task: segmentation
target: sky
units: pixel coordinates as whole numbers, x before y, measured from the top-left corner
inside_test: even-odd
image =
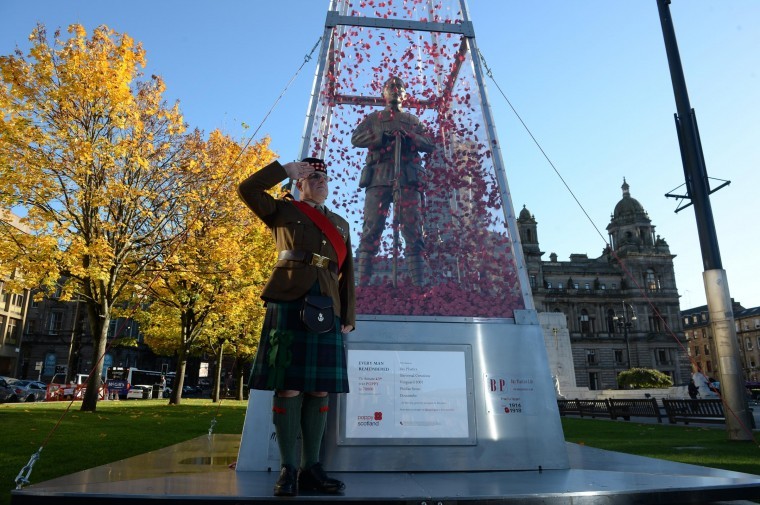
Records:
[[[564,262],[574,252],[598,258],[605,246],[610,215],[621,196],[624,177],[632,193],[648,212],[657,233],[671,246],[682,310],[705,304],[702,261],[693,206],[676,213],[677,201],[663,196],[683,184],[683,171],[673,117],[676,110],[656,0],[618,0],[614,2],[551,0],[468,0],[477,45],[494,77],[485,82],[516,214],[526,205],[538,222],[538,237],[546,260],[552,251]],[[101,0],[0,0],[0,55],[28,49],[28,35],[39,22],[50,31],[80,22],[89,31],[102,23],[141,42],[147,53],[146,75],[160,74],[167,84],[166,100],[177,100],[188,124],[207,133],[217,128],[241,140],[271,136],[271,148],[287,161],[298,157],[319,49],[312,52],[323,32],[329,0],[215,0],[133,0],[129,2],[105,2]],[[746,307],[760,306],[760,261],[754,256],[760,249],[760,194],[760,129],[755,125],[760,113],[760,0],[672,0],[670,7],[691,104],[696,112],[708,174],[716,186],[724,179],[732,183],[710,197],[722,259],[732,297]]]

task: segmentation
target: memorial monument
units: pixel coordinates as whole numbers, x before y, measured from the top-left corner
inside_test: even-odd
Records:
[[[500,147],[493,124],[474,35],[465,0],[331,0],[328,13],[299,157],[324,158],[330,167],[332,193],[326,203],[350,221],[353,245],[360,243],[366,196],[359,183],[367,152],[351,144],[351,136],[365,117],[386,107],[381,88],[391,75],[405,83],[404,109],[415,116],[430,135],[433,150],[419,149],[421,228],[424,247],[410,250],[425,256],[420,273],[408,270],[421,262],[409,261],[398,242],[402,218],[384,228],[373,256],[371,282],[357,285],[357,325],[346,339],[350,393],[331,398],[322,457],[325,469],[346,482],[345,494],[328,496],[330,503],[538,503],[713,503],[758,497],[759,476],[621,454],[564,442],[556,400],[573,372],[559,367],[570,346],[559,342],[568,335],[552,334],[558,388],[551,374],[543,332],[533,304]],[[134,502],[189,503],[269,502],[280,461],[272,423],[272,392],[252,390],[242,436],[211,434],[138,456],[13,491],[12,504]],[[294,504],[326,500],[308,493],[284,499]],[[545,325],[562,331],[560,322],[543,318]]]
[[[565,469],[569,465],[542,331],[531,297],[499,142],[491,115],[473,30],[464,1],[357,2],[334,0],[328,13],[300,155],[326,159],[333,177],[331,201],[350,222],[357,256],[357,329],[345,338],[351,392],[332,399],[322,458],[327,471],[428,471]],[[237,466],[238,471],[278,469],[277,450],[272,438],[271,394],[252,391]],[[373,179],[366,173],[372,168],[385,172]],[[372,193],[381,178],[383,196]]]

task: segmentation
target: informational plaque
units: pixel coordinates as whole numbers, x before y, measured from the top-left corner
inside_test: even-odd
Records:
[[[484,380],[487,413],[491,415],[505,415],[518,416],[535,414],[536,387],[532,376],[517,376],[504,372],[485,373]]]
[[[465,444],[474,441],[473,425],[470,415],[472,405],[470,346],[422,346],[411,351],[406,345],[403,350],[380,346],[376,348],[347,349],[348,370],[351,392],[343,397],[345,413],[342,438],[345,443],[381,439],[385,444],[397,440],[404,445],[418,439],[427,443],[449,443],[453,439]]]

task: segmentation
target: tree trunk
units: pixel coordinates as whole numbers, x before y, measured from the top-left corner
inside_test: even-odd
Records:
[[[223,377],[222,376],[222,365],[224,353],[224,340],[221,340],[219,346],[217,357],[213,394],[212,395],[212,402],[218,402],[220,399],[222,391],[223,392],[226,385],[222,384]]]
[[[172,392],[170,398],[169,404],[179,405],[181,403],[182,387],[183,389],[187,360],[187,355],[184,346],[179,349],[177,359],[177,366],[175,370],[175,378]]]
[[[236,377],[236,382],[237,386],[236,391],[236,399],[241,401],[245,399],[244,396],[244,360],[236,357],[236,365],[235,369]]]
[[[93,346],[93,353],[92,366],[89,371],[89,377],[81,408],[80,410],[92,412],[96,411],[101,381],[103,362],[107,346],[107,336],[110,319],[109,311],[96,302],[88,301],[87,305],[88,317],[92,334],[94,339]]]

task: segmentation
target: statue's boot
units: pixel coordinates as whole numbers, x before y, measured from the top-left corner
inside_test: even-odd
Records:
[[[359,281],[359,285],[364,286],[370,285],[372,276],[372,265],[373,255],[367,252],[358,252],[357,259],[357,270]]]
[[[421,255],[417,254],[406,256],[407,267],[413,284],[417,286],[425,286],[424,271],[424,261]]]

